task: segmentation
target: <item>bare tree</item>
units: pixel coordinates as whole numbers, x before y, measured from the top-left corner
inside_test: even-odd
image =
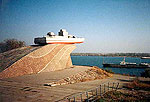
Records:
[[[26,45],[24,41],[20,41],[16,39],[7,39],[2,42],[0,42],[0,52],[4,52],[7,51],[18,48],[26,46]]]

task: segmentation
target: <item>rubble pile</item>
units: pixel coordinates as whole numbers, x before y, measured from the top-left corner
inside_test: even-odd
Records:
[[[50,86],[55,86],[59,85],[70,84],[82,82],[94,80],[100,79],[104,79],[112,76],[113,75],[97,67],[92,67],[92,68],[87,70],[83,72],[80,72],[76,74],[70,76],[62,79],[56,82],[48,83],[43,85]]]

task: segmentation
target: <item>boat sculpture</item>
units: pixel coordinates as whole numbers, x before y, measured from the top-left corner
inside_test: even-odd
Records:
[[[46,36],[42,37],[38,37],[34,39],[34,43],[37,44],[70,44],[83,43],[84,39],[85,38],[78,38],[72,35],[68,34],[68,33],[65,29],[61,29],[59,33],[57,34],[59,35],[56,35],[52,32],[48,32]]]

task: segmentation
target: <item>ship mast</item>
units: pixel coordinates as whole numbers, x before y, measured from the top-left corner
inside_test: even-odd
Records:
[[[125,55],[124,57],[124,63],[125,61]]]
[[[103,65],[104,63],[104,55],[103,57]]]
[[[125,55],[124,57],[123,64],[125,64]]]

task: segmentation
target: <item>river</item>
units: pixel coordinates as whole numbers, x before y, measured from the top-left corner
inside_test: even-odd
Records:
[[[102,66],[103,60],[106,63],[116,63],[116,64],[123,60],[125,58],[123,57],[111,57],[95,56],[71,56],[72,61],[73,65],[81,65],[94,66],[98,66],[100,68],[105,69],[109,69],[113,71],[114,73],[125,74],[140,76],[141,74],[144,70],[145,69],[139,68],[103,68],[103,64]],[[150,63],[150,59],[142,59],[135,57],[126,57],[126,62],[130,62],[139,64],[139,63],[143,62]]]

